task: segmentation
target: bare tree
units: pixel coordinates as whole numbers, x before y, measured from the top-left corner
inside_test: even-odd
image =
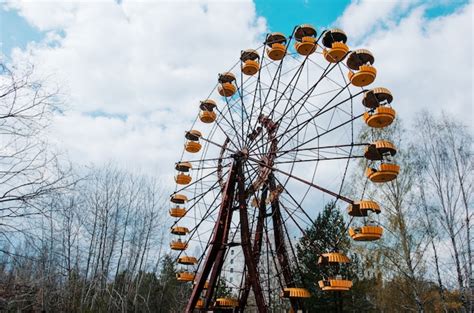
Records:
[[[38,199],[53,192],[66,187],[70,184],[68,180],[69,172],[60,163],[54,150],[50,149],[45,139],[44,129],[49,125],[52,112],[58,108],[58,89],[52,89],[45,82],[34,78],[33,66],[26,66],[22,69],[11,68],[4,63],[0,63],[0,196],[0,235],[7,236],[5,232],[22,230],[20,220],[35,215],[46,214],[44,210],[35,203]]]
[[[442,227],[444,232],[450,243],[453,260],[455,265],[458,287],[461,293],[461,300],[466,311],[470,310],[468,297],[470,293],[466,292],[469,280],[472,276],[471,228],[470,221],[472,214],[472,202],[474,160],[472,153],[472,137],[465,127],[445,115],[440,121],[435,120],[428,112],[423,112],[422,117],[417,123],[419,136],[417,148],[426,179],[426,193],[431,205],[437,208],[434,212]]]
[[[396,180],[380,184],[369,182],[362,174],[367,164],[365,160],[360,162],[360,166],[353,176],[352,192],[356,198],[371,199],[381,204],[382,212],[379,217],[379,223],[384,227],[384,234],[382,239],[376,242],[378,251],[383,256],[375,263],[371,260],[366,260],[366,264],[374,264],[383,268],[374,268],[373,271],[382,274],[383,279],[390,282],[392,286],[397,288],[397,293],[404,295],[399,304],[403,310],[413,310],[424,313],[427,300],[424,296],[426,291],[425,277],[426,269],[425,255],[428,243],[426,230],[421,226],[422,216],[417,203],[418,195],[414,187],[416,182],[415,165],[410,153],[411,149],[410,144],[406,139],[406,131],[399,120],[389,128],[363,131],[360,136],[362,142],[371,142],[382,139],[391,141],[397,148],[397,153],[394,161],[401,166],[400,172]]]

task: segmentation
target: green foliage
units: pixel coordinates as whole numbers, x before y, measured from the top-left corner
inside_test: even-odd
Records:
[[[368,303],[366,295],[366,291],[371,288],[371,282],[363,279],[358,279],[356,273],[362,272],[359,259],[354,255],[350,256],[352,260],[351,264],[340,270],[342,275],[354,281],[354,285],[351,291],[347,292],[322,292],[318,285],[318,281],[326,277],[333,275],[330,268],[317,265],[319,255],[336,250],[345,254],[349,255],[351,245],[350,239],[347,235],[345,222],[341,213],[333,202],[327,204],[323,210],[318,216],[315,222],[310,228],[306,229],[306,236],[301,238],[297,246],[297,255],[301,268],[301,279],[304,285],[310,290],[312,297],[306,301],[306,307],[311,312],[337,312],[341,300],[344,311],[370,311],[371,307]]]
[[[225,279],[221,277],[218,279],[217,284],[215,291],[215,296],[216,298],[227,297],[232,297],[233,295],[232,290],[227,284]]]

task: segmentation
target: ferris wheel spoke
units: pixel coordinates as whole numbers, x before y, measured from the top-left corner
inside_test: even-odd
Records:
[[[285,195],[288,195],[296,207],[300,209],[308,220],[311,226],[316,226],[314,219],[309,216],[307,212],[303,209],[296,199],[286,190],[285,191]],[[306,227],[302,226],[298,223],[294,217],[296,215],[292,214],[290,214],[287,210],[287,213],[297,227],[299,229],[303,236],[306,236]],[[322,252],[322,247],[317,245],[317,243],[313,241],[309,243],[318,250]],[[303,221],[301,217],[299,218]]]
[[[235,136],[237,139],[237,143],[236,143],[231,139],[230,141],[234,147],[238,150],[241,145],[239,132],[237,130],[240,128],[236,127],[232,112],[231,113],[231,108],[228,102],[228,98],[224,98],[226,99],[226,103],[227,111],[229,114],[231,120],[229,123],[229,121],[224,113],[216,107],[216,109],[221,117],[226,121],[229,126],[230,130]],[[231,138],[228,131],[226,131],[219,125],[220,128],[223,134],[224,134],[229,138]],[[218,123],[218,121],[216,118],[216,123]]]
[[[265,106],[273,88],[275,81],[279,82],[282,70],[284,58],[279,63],[276,71],[268,88],[268,92],[265,95],[264,101],[260,103],[260,108],[259,112],[257,116],[260,116],[263,112],[263,108],[264,110]],[[258,124],[258,120],[256,120],[251,130],[249,129],[248,128],[247,133],[252,133],[256,129]],[[261,78],[259,75],[257,85],[261,87]],[[260,88],[260,93],[261,95],[262,88]],[[269,74],[271,76],[270,71]],[[268,71],[268,66],[267,69]]]
[[[190,202],[194,201],[192,205],[188,208],[186,213],[193,209],[199,202],[199,201],[203,199],[206,195],[207,194],[215,189],[219,188],[218,182],[216,182],[210,189],[196,197],[193,198],[189,200]],[[183,218],[181,217],[173,223],[173,227],[174,226]],[[219,198],[217,197],[216,197],[214,201],[217,201],[215,200]],[[212,207],[212,206],[213,205],[209,206]]]
[[[363,116],[363,112],[362,114],[356,116],[324,132],[320,134],[319,135],[309,139],[300,144],[296,145],[295,148],[299,148],[302,147],[311,142],[339,128],[346,125],[346,124],[350,123],[359,118]],[[288,139],[281,147],[284,147],[289,141]]]
[[[278,92],[279,94],[278,88],[279,84],[277,84],[277,88],[274,90],[275,94],[274,105],[271,110],[269,114],[268,113],[269,118],[273,118],[273,115],[276,108],[284,96],[285,97],[286,97],[286,93],[289,87],[292,86],[286,105],[283,111],[284,112],[286,111],[290,102],[290,100],[295,90],[300,78],[304,68],[306,62],[308,58],[308,56],[306,56],[302,62],[298,69],[292,78],[281,93],[281,94],[277,101]],[[291,85],[293,81],[294,80],[294,86]],[[280,84],[280,80],[279,78],[279,82]]]
[[[248,156],[248,160],[252,161],[263,166],[268,168],[275,172],[278,172],[290,178],[301,182],[319,190],[342,200],[348,203],[353,204],[353,200],[334,192],[315,184],[299,177],[281,170],[277,168],[270,166],[256,159],[249,157]]]
[[[296,254],[290,237],[288,227],[286,221],[283,225],[284,232],[286,235],[286,239],[292,255],[293,261],[296,266],[300,279],[304,279],[297,255]],[[280,201],[280,205],[287,214],[289,219],[293,219],[293,212],[289,213],[286,207]]]
[[[313,86],[306,91],[300,98],[298,98],[294,105],[300,104],[300,106],[297,112],[294,116],[298,116],[297,115],[303,107],[306,102],[322,80],[333,70],[335,66],[334,66],[330,68],[331,63],[330,65],[329,63],[319,78]],[[285,116],[289,113],[289,110],[288,112],[286,107],[282,114],[280,117],[276,122],[277,123],[281,122]],[[290,97],[291,99],[291,94]]]
[[[324,161],[335,160],[351,159],[364,158],[363,154],[362,156],[351,156],[331,157],[320,158],[310,159],[303,159],[284,161],[277,161],[273,163],[275,164],[282,164],[295,163],[314,162]]]
[[[285,146],[302,130],[312,121],[318,117],[336,108],[342,104],[350,100],[364,92],[364,90],[347,98],[333,105],[332,107],[326,108],[343,90],[341,90],[333,97],[321,108],[312,116],[301,123],[294,126],[290,128],[289,127],[294,120],[294,117],[288,125],[287,128],[278,135],[277,136],[277,140],[279,140],[294,130],[296,130],[284,143],[279,145],[280,150]],[[362,114],[348,121],[351,122],[356,119],[362,116]],[[320,135],[313,138],[315,139],[320,137]],[[343,126],[346,124],[342,124],[339,126]],[[337,127],[332,130],[339,128]]]
[[[216,174],[217,170],[216,168],[215,170],[211,172],[206,175],[201,177],[197,180],[196,180],[181,188],[175,191],[173,194],[174,195],[185,190],[187,190],[191,187],[194,186],[203,181],[207,178],[215,174]]]
[[[290,81],[286,86],[284,91],[282,92],[280,97],[277,102],[276,97],[278,93],[278,89],[275,90],[275,102],[269,115],[270,118],[274,117],[273,116],[274,111],[276,108],[278,104],[285,94],[287,89],[291,86],[292,81],[296,78],[295,87],[299,79],[305,64],[307,57],[305,59],[299,67],[295,74],[293,76]],[[283,116],[286,115],[287,109],[289,105],[291,99],[291,95],[292,95],[295,89],[294,87],[289,98],[288,96],[288,100],[284,110],[279,119],[276,123],[277,124],[281,121]],[[270,84],[269,90],[265,99],[264,103],[268,102],[267,101],[267,98],[269,94],[272,89],[272,87]],[[263,106],[259,114],[260,116],[263,112]],[[294,102],[295,106],[304,96],[299,99],[295,104]],[[316,87],[319,81],[314,85],[314,89]],[[248,148],[252,150],[253,145]],[[256,123],[253,129],[255,129],[257,123]]]
[[[261,84],[260,86],[261,80],[261,75],[262,69],[265,67],[261,66],[258,71],[257,78],[257,80],[255,84],[255,88],[253,93],[253,97],[251,105],[250,116],[248,116],[248,120],[247,133],[248,134],[251,127],[252,119],[256,101],[258,92],[260,89],[260,96],[261,94]],[[263,63],[265,59],[265,45],[263,45],[261,63]]]
[[[369,143],[355,143],[351,144],[345,144],[333,145],[319,146],[304,148],[300,148],[288,150],[278,151],[278,153],[285,154],[293,152],[310,151],[320,150],[329,149],[335,149],[348,147],[355,146],[367,146],[371,144]],[[277,154],[278,158],[279,154]]]

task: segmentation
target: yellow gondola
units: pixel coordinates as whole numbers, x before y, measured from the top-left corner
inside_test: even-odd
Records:
[[[364,155],[366,159],[374,161],[379,160],[383,160],[385,156],[386,157],[390,157],[395,155],[397,151],[395,145],[389,141],[385,140],[378,140],[367,146],[365,150]]]
[[[190,282],[194,280],[195,274],[190,272],[180,272],[176,274],[176,276],[177,280],[181,282]]]
[[[332,264],[341,263],[349,263],[350,259],[345,255],[339,252],[331,252],[327,253],[321,254],[318,260],[318,264],[323,266]]]
[[[380,206],[375,202],[370,200],[360,200],[362,201],[357,201],[350,205],[349,205],[348,209],[348,213],[350,216],[354,216],[358,217],[367,216],[369,211],[371,211],[377,214],[381,212]]]
[[[216,106],[216,104],[214,100],[208,99],[207,100],[201,101],[200,104],[200,112],[199,116],[200,120],[204,123],[211,123],[215,121],[217,117],[216,113],[213,111]]]
[[[363,117],[366,124],[371,127],[376,128],[381,128],[389,126],[393,121],[394,120],[396,115],[396,111],[393,108],[389,107],[379,107],[374,110],[374,112],[365,112]]]
[[[175,182],[180,185],[185,185],[189,184],[192,180],[192,177],[189,175],[182,173],[180,173],[175,176]]]
[[[368,167],[366,170],[366,176],[373,182],[379,183],[388,182],[393,180],[396,179],[399,173],[400,169],[399,165],[391,163],[381,163],[379,167],[379,168]]]
[[[301,55],[306,56],[311,54],[315,52],[317,47],[316,43],[316,39],[315,37],[317,33],[315,28],[308,24],[304,24],[297,27],[294,34],[295,40],[295,48],[297,52]]]
[[[287,299],[294,298],[307,298],[311,297],[311,294],[307,289],[303,288],[291,287],[293,288],[284,288],[282,291],[280,296],[283,298],[289,298]]]
[[[192,178],[189,174],[185,174],[188,173],[192,168],[192,167],[191,163],[187,162],[180,162],[176,164],[176,170],[180,172],[175,176],[175,180],[177,184],[181,185],[185,185],[189,184],[192,180]]]
[[[169,213],[171,217],[180,218],[184,217],[186,214],[186,209],[184,208],[178,207],[174,207],[169,210]]]
[[[179,226],[175,226],[171,228],[171,233],[175,235],[187,235],[185,234],[189,233],[189,229],[186,227]]]
[[[351,262],[347,256],[340,252],[335,251],[333,252],[325,253],[320,255],[318,259],[318,265],[330,267],[334,269],[339,272],[340,268]],[[331,291],[335,290],[342,291],[348,290],[352,287],[352,282],[344,278],[338,274],[333,278],[323,279],[318,282],[320,287],[324,291]]]
[[[233,73],[229,72],[224,72],[226,73],[219,74],[218,83],[219,81],[218,91],[221,96],[226,97],[230,97],[236,93],[237,89],[237,88],[233,83],[236,79],[235,75]]]
[[[185,265],[194,265],[198,263],[197,259],[195,257],[189,256],[182,256],[178,258],[177,263]]]
[[[358,227],[353,227],[349,228],[349,234],[351,238],[357,241],[372,241],[377,240],[381,238],[383,233],[383,229],[381,226],[377,225],[364,225],[366,226]]]
[[[179,240],[175,240],[170,243],[170,247],[172,250],[181,251],[186,250],[187,248],[187,243],[184,242],[178,239]]]
[[[185,136],[186,140],[185,145],[185,150],[188,152],[192,153],[196,153],[200,151],[202,147],[200,143],[199,144],[199,139],[202,135],[199,131],[195,130],[191,130],[187,132],[186,132]]]
[[[287,42],[286,38],[283,34],[278,32],[275,32],[268,35],[266,41],[266,45],[270,46],[267,49],[267,54],[270,59],[274,61],[277,61],[283,59],[286,54],[286,42]]]
[[[325,59],[329,62],[333,63],[337,63],[345,58],[350,48],[346,44],[347,38],[346,34],[340,29],[332,29],[325,32],[322,38],[322,44],[326,47],[323,51],[323,55]]]
[[[179,204],[183,204],[188,201],[188,199],[185,195],[179,194],[175,194],[171,196],[170,200],[172,203]]]
[[[364,97],[362,101],[363,105],[371,110],[366,112],[363,117],[366,124],[371,127],[376,128],[380,128],[388,126],[394,121],[396,114],[395,110],[389,106],[393,100],[393,96],[390,91],[386,88],[381,87],[377,87],[364,93]]]
[[[214,306],[217,308],[233,308],[238,307],[238,302],[236,299],[230,298],[217,298]]]
[[[242,51],[241,56],[240,58],[243,63],[241,69],[244,74],[250,76],[254,75],[258,72],[260,68],[259,59],[259,55],[257,51],[252,49],[247,49],[249,50]]]
[[[320,288],[324,291],[349,291],[352,286],[352,282],[353,281],[344,279],[341,277],[336,277],[334,278],[330,278],[326,280],[320,280],[318,283]]]
[[[371,65],[374,63],[374,58],[371,52],[367,50],[363,49],[359,49],[354,51],[349,54],[347,61],[347,66],[351,69],[348,73],[348,77],[352,84],[357,87],[362,87],[366,86],[370,84],[375,80],[377,72],[375,68]]]

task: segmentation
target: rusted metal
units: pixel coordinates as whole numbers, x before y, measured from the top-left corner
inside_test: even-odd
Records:
[[[266,203],[268,191],[268,188],[264,185],[260,199],[258,203],[258,210],[259,210],[255,232],[253,245],[252,254],[255,264],[259,264],[263,240],[263,233],[264,223],[266,215]],[[248,272],[245,277],[244,287],[241,294],[239,301],[239,308],[240,312],[244,312],[245,307],[249,294],[251,286],[251,278]]]
[[[245,186],[245,177],[242,169],[243,165],[239,164],[237,179],[238,188],[239,210],[240,218],[241,240],[241,245],[247,270],[249,281],[254,293],[257,306],[258,312],[263,313],[269,312],[263,295],[263,294],[258,271],[252,251],[251,236],[249,225],[247,209],[247,200]]]
[[[234,162],[230,171],[223,193],[223,198],[216,223],[214,227],[210,247],[206,256],[202,271],[198,278],[197,282],[194,286],[186,307],[185,312],[190,313],[194,311],[197,302],[204,288],[205,283],[212,268],[214,274],[209,281],[209,288],[206,293],[205,308],[208,308],[210,304],[210,299],[212,298],[217,278],[215,274],[216,272],[220,273],[224,257],[224,253],[227,248],[227,241],[230,228],[230,224],[232,217],[232,204],[234,196],[236,182],[237,162]]]
[[[282,273],[285,281],[286,287],[295,287],[294,277],[291,271],[289,259],[284,238],[281,214],[280,208],[279,197],[275,197],[271,202],[272,214],[272,218],[274,231],[273,231],[277,257],[280,267]],[[290,303],[293,311],[296,312],[300,309],[303,309],[303,306],[301,302],[294,298],[290,298]],[[269,186],[270,192],[276,191],[277,187],[273,175],[269,176]]]

